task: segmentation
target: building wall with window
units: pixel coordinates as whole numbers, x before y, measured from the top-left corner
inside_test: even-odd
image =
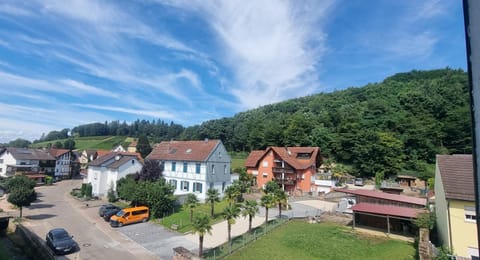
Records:
[[[7,151],[4,151],[0,156],[0,176],[4,177],[11,176],[15,173],[11,172],[13,173],[8,173],[7,166],[8,165],[16,165],[17,163],[16,159]]]
[[[452,243],[452,247],[455,253],[460,256],[466,256],[470,257],[472,255],[472,251],[476,250],[476,256],[478,256],[478,244],[476,228],[475,213],[475,202],[453,200],[449,200],[449,208],[450,218],[452,230],[450,231],[451,235]]]
[[[54,172],[55,177],[57,177],[64,178],[69,176],[70,172],[71,155],[72,153],[70,152],[68,152],[56,157],[55,170],[55,174]]]

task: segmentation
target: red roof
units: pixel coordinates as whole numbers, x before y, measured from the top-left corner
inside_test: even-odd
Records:
[[[112,152],[109,150],[100,150],[100,149],[96,151],[97,153],[97,158],[100,157],[101,157],[110,153]]]
[[[57,158],[58,157],[64,154],[69,152],[70,151],[66,149],[62,149],[50,148],[48,151],[51,156],[52,154],[52,156]]]
[[[319,152],[319,147],[270,147],[263,151],[252,151],[248,157],[245,163],[245,167],[257,167],[259,161],[271,150],[279,157],[283,160],[289,165],[295,169],[300,170],[307,169],[313,165],[317,168],[317,159]],[[304,158],[303,155],[307,155]]]
[[[153,150],[147,157],[147,159],[152,160],[172,160],[193,161],[202,162],[208,160],[209,156],[214,150],[221,142],[218,140],[206,140],[204,141],[164,141],[157,145]]]
[[[339,189],[335,189],[335,191],[340,192],[363,196],[370,197],[387,200],[406,203],[419,205],[424,206],[425,206],[427,202],[425,198],[420,198],[402,195],[393,194],[377,191],[368,190],[360,189],[353,189],[337,188]]]
[[[409,218],[416,218],[417,214],[424,212],[426,211],[422,209],[411,208],[389,205],[378,204],[368,203],[360,203],[355,205],[351,208],[353,212],[360,212],[374,214],[389,216],[393,216]]]
[[[260,159],[265,153],[265,151],[259,150],[253,150],[255,151],[251,151],[251,152],[247,158],[245,162],[245,166],[248,167],[257,167],[258,162]]]

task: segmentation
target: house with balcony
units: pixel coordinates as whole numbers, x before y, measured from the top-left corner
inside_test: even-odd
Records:
[[[71,176],[72,165],[73,161],[73,154],[70,150],[64,149],[60,149],[52,148],[48,150],[48,153],[53,156],[56,160],[55,164],[54,177],[60,179],[62,179],[67,178]]]
[[[252,151],[246,160],[245,165],[247,169],[247,173],[253,175],[255,184],[262,189],[268,181],[276,181],[282,189],[290,194],[307,193],[316,191],[315,180],[316,169],[321,165],[321,160],[320,149],[317,147],[270,147],[263,151]]]
[[[108,154],[101,156],[89,163],[87,170],[88,172],[86,179],[84,179],[84,183],[90,183],[92,186],[92,196],[104,197],[107,196],[110,189],[115,192],[116,190],[117,181],[130,174],[134,174],[141,171],[143,164],[140,159],[138,154],[134,153],[118,152],[111,152]]]
[[[20,174],[25,175],[40,182],[47,176],[54,176],[55,164],[56,159],[46,151],[41,149],[15,148],[9,147],[0,152],[0,177],[9,177]]]
[[[458,259],[478,259],[479,257],[477,234],[477,229],[475,203],[474,178],[472,155],[459,154],[453,155],[437,155],[436,160],[435,183],[435,203],[436,223],[439,239],[443,246],[447,246],[453,250]]]
[[[218,190],[222,198],[226,187],[231,184],[231,159],[226,150],[223,144],[220,140],[210,140],[206,139],[202,141],[165,141],[158,144],[145,159],[158,161],[162,166],[163,170],[163,176],[174,188],[174,195],[184,195],[190,193],[195,193],[200,200],[204,201],[206,197],[206,191],[210,188],[214,188]]]

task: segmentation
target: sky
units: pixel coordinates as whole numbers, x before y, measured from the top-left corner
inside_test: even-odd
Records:
[[[131,122],[137,119],[172,121],[188,127],[209,120],[232,116],[240,112],[293,98],[380,82],[387,77],[400,72],[443,68],[466,69],[466,58],[462,4],[456,0],[404,0],[400,1],[328,0],[299,1],[243,0],[216,1],[204,0],[111,0],[1,0],[0,6],[0,144],[20,137],[31,141],[50,131],[71,128],[83,124],[116,120]]]

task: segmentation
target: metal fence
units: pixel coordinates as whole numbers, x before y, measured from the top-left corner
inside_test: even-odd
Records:
[[[203,258],[206,259],[222,259],[236,251],[244,247],[248,244],[256,240],[260,237],[266,234],[277,227],[289,221],[291,218],[277,218],[279,219],[270,220],[267,225],[264,224],[252,229],[252,231],[239,236],[233,238],[231,243],[228,242],[214,248],[208,250],[204,253]]]

